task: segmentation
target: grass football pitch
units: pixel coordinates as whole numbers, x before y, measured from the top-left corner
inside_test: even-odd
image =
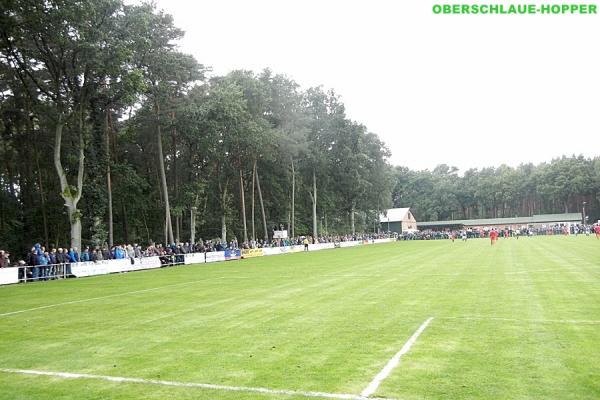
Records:
[[[484,239],[462,241],[414,241],[188,266],[124,274],[0,287],[0,399],[259,399],[356,398],[425,399],[600,399],[600,240],[583,236],[502,239],[493,247]],[[387,364],[396,356],[397,366]]]

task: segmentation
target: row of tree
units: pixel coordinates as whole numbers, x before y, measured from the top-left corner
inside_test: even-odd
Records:
[[[274,227],[284,226],[293,234],[319,235],[319,229],[356,231],[376,221],[377,209],[389,204],[391,193],[388,151],[376,135],[346,117],[343,103],[335,93],[314,87],[303,92],[293,80],[266,70],[259,74],[240,70],[221,77],[206,78],[207,69],[192,57],[177,50],[176,42],[182,35],[169,16],[149,5],[126,5],[120,0],[8,0],[0,15],[0,111],[1,115],[0,236],[1,246],[19,250],[33,242],[76,246],[120,242],[172,242],[203,237],[230,239],[268,238]]]
[[[149,4],[127,5],[120,0],[6,0],[0,14],[0,247],[20,251],[33,242],[58,245],[170,242],[211,238],[268,239],[274,228],[286,227],[292,236],[377,230],[379,211],[392,206],[410,206],[419,220],[525,215],[547,212],[578,211],[585,200],[592,214],[598,210],[600,165],[598,159],[566,158],[547,164],[470,170],[460,177],[455,169],[442,165],[431,171],[416,171],[388,165],[389,151],[378,137],[347,117],[340,97],[319,87],[302,90],[293,80],[266,70],[258,74],[242,70],[207,79],[208,70],[191,56],[178,51],[176,42],[182,35],[170,17]]]
[[[584,212],[591,222],[600,220],[600,156],[592,159],[581,156],[562,157],[540,165],[522,164],[515,168],[504,165],[480,169],[469,169],[460,177],[457,169],[443,164],[438,166],[432,171],[413,171],[403,167],[395,167],[395,186],[393,190],[393,201],[395,205],[406,204],[411,206],[414,214],[422,221],[529,216],[536,214]]]

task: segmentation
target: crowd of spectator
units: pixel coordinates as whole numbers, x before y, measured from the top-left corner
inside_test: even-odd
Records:
[[[98,246],[86,246],[80,251],[77,247],[68,248],[54,247],[48,248],[40,244],[35,244],[25,256],[18,261],[11,264],[10,255],[7,251],[0,250],[0,268],[12,266],[27,266],[29,277],[34,280],[45,280],[58,275],[70,275],[70,264],[81,262],[95,262],[116,259],[129,259],[133,262],[135,258],[158,256],[163,264],[170,264],[183,263],[184,254],[256,248],[302,245],[306,239],[311,243],[333,243],[357,240],[369,240],[392,237],[392,234],[357,234],[353,235],[327,235],[319,236],[315,240],[310,236],[301,236],[283,239],[275,238],[268,240],[252,240],[241,243],[235,238],[228,242],[222,242],[218,239],[204,240],[200,239],[195,243],[182,243],[166,245],[152,243],[145,248],[137,244],[122,244],[109,247],[108,245]]]
[[[505,237],[515,237],[549,235],[575,235],[584,234],[589,236],[593,231],[593,227],[589,225],[578,224],[568,225],[555,224],[546,226],[513,228],[511,227],[499,227],[469,228],[458,230],[434,230],[430,229],[411,232],[405,232],[398,236],[398,240],[437,240],[457,238],[469,239],[478,238],[488,238],[490,233],[493,229],[499,232],[500,236]]]
[[[305,245],[309,243],[337,243],[351,241],[372,241],[376,239],[393,238],[399,240],[427,240],[488,238],[492,228],[469,228],[460,230],[423,230],[397,234],[392,232],[375,234],[371,233],[339,235],[324,235],[314,238],[310,236],[299,236],[292,238],[275,238],[267,240],[251,240],[239,243],[236,238],[226,243],[218,239],[204,240],[200,239],[195,243],[182,243],[166,245],[152,243],[145,248],[137,244],[124,244],[112,246],[87,246],[81,251],[76,248],[48,248],[36,243],[24,258],[11,264],[10,253],[0,249],[0,268],[12,266],[27,266],[23,273],[25,279],[46,280],[56,276],[67,277],[71,275],[70,264],[81,262],[95,262],[116,259],[130,259],[132,264],[136,258],[158,256],[163,265],[183,264],[185,254],[213,252],[217,251]],[[590,234],[594,229],[589,225],[551,225],[539,227],[525,227],[514,229],[507,227],[503,229],[495,228],[502,237],[515,237],[541,235],[567,235]]]
[[[242,249],[273,247],[279,247],[300,245],[304,244],[305,238],[310,244],[327,243],[335,243],[351,241],[371,241],[375,239],[392,238],[398,237],[396,233],[364,234],[330,235],[324,235],[316,237],[314,241],[312,236],[297,236],[293,238],[274,238],[270,240],[252,240],[242,243]]]

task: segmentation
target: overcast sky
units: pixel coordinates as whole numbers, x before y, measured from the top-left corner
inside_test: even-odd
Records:
[[[600,15],[556,16],[539,15],[493,16],[433,15],[431,0],[158,0],[158,7],[173,15],[177,26],[187,31],[180,48],[221,75],[235,69],[261,70],[267,67],[292,78],[304,88],[319,85],[333,89],[342,96],[349,118],[364,124],[386,142],[392,153],[391,163],[416,169],[431,169],[442,162],[462,169],[506,164],[515,166],[523,162],[539,163],[564,154],[600,155]]]

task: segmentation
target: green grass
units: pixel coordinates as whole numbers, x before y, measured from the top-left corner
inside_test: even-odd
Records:
[[[600,399],[600,242],[592,236],[500,239],[492,248],[487,240],[404,242],[164,269],[108,276],[0,287],[0,313],[68,302],[73,303],[0,317],[0,368],[55,371],[277,389],[359,394],[429,316],[435,318],[373,396],[401,399]],[[90,379],[67,379],[0,372],[0,399],[293,399],[302,397],[112,382]]]

